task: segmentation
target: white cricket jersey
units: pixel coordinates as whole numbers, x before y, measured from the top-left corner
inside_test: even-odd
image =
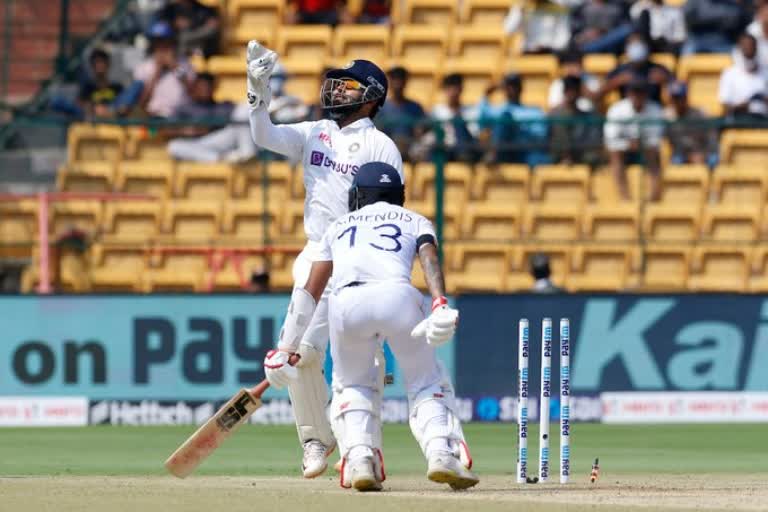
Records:
[[[390,164],[397,170],[404,182],[401,156],[394,143],[388,136],[376,129],[369,118],[361,119],[341,129],[335,121],[326,120],[280,125],[273,125],[265,108],[261,107],[251,111],[250,118],[251,131],[256,145],[286,156],[293,161],[302,161],[306,195],[304,213],[304,226],[307,237],[310,241],[320,241],[331,222],[348,212],[348,191],[360,166],[368,162],[379,161]]]
[[[382,201],[347,214],[332,223],[320,243],[319,261],[333,261],[333,286],[336,291],[353,282],[372,282],[393,281],[410,283],[413,262],[418,250],[416,243],[418,238],[423,235],[430,235],[436,240],[434,229],[430,221],[421,215],[400,206],[390,204]]]

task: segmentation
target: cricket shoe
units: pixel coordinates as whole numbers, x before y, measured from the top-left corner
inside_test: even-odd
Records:
[[[469,488],[475,485],[479,482],[479,478],[467,468],[462,463],[458,458],[450,454],[444,453],[437,453],[429,458],[427,476],[429,480],[439,483],[447,483],[453,490],[460,490]]]
[[[352,488],[362,492],[377,491],[382,491],[382,486],[381,482],[376,475],[376,469],[374,463],[374,459],[371,455],[346,462],[342,470],[342,481],[348,480]]]
[[[329,448],[319,441],[315,440],[311,440],[304,443],[303,448],[304,453],[303,458],[302,469],[304,478],[312,479],[324,473],[328,466],[327,457],[335,450],[335,444]]]

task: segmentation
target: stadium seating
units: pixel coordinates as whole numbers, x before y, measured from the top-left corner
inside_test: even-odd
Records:
[[[625,288],[631,265],[632,249],[629,245],[588,245],[578,247],[572,252],[571,261],[571,271],[567,281],[569,289],[576,291],[619,291]]]
[[[221,235],[218,239],[219,243],[231,245],[265,246],[267,240],[274,240],[278,235],[278,209],[276,205],[266,208],[262,202],[254,200],[229,200],[224,205]]]
[[[557,73],[558,64],[556,58],[552,55],[512,55],[507,57],[503,65],[504,73],[515,72],[521,75],[523,84],[521,101],[525,104],[536,106],[544,110],[549,110],[548,103],[548,96],[551,83]]]
[[[26,199],[15,201],[0,201],[0,245],[29,245],[34,243],[37,239],[38,227],[37,219],[38,201]]]
[[[96,244],[92,249],[92,264],[89,277],[92,290],[101,292],[110,291],[115,292],[120,291],[141,293],[146,290],[145,275],[148,253],[146,248],[140,243],[131,243],[126,245],[102,244]]]
[[[207,62],[207,70],[216,76],[216,87],[214,97],[216,101],[230,101],[234,103],[242,102],[245,97],[245,78],[244,73],[245,69],[244,59],[239,56],[211,56]]]
[[[721,156],[722,161],[738,167],[754,167],[760,169],[765,169],[766,158],[768,158],[768,130],[758,129],[730,129],[723,132],[720,139]]]
[[[406,23],[425,24],[447,28],[452,27],[457,17],[457,3],[453,0],[405,0],[404,15],[400,21]]]
[[[755,247],[752,255],[750,273],[748,281],[748,292],[763,293],[768,292],[768,248],[764,245],[759,245]]]
[[[282,23],[284,0],[227,0],[227,15],[230,28],[229,33],[229,50],[234,53],[240,53],[244,57],[247,42],[252,39],[256,39],[269,48],[275,48],[274,32]]]
[[[502,204],[514,204],[518,205],[527,202],[530,185],[530,173],[527,166],[516,164],[502,164],[493,166],[475,165],[471,194],[472,200],[482,200]]]
[[[502,292],[505,288],[505,280],[506,274],[505,270],[508,266],[508,250],[505,244],[478,244],[462,243],[453,245],[450,267],[449,265],[452,285],[456,292],[482,291]]]
[[[366,59],[375,62],[384,62],[389,55],[390,32],[389,27],[382,25],[339,25],[334,32],[333,45],[333,52],[336,59],[341,65],[354,59]]]
[[[740,168],[720,166],[713,175],[712,190],[712,195],[716,202],[727,204],[736,204],[746,206],[752,205],[756,209],[760,209],[765,202],[768,192],[768,177],[763,169],[758,169],[751,167]]]
[[[708,198],[709,192],[709,180],[710,176],[709,171],[704,165],[677,165],[675,166],[669,166],[664,169],[662,175],[662,191],[661,202],[667,204],[680,204],[703,205]]]
[[[507,16],[511,4],[509,0],[465,0],[461,2],[460,20],[463,24],[480,27],[501,27],[506,16]]]
[[[760,215],[761,211],[750,205],[717,204],[708,206],[704,211],[702,223],[702,239],[726,242],[752,242],[757,240],[760,227]]]
[[[166,251],[153,251],[150,256],[149,265],[145,274],[145,289],[149,292],[188,292],[203,291],[205,282],[206,270],[210,268],[208,254],[204,251],[198,251],[190,249],[175,249],[171,248]]]
[[[464,212],[461,229],[461,238],[467,240],[490,241],[498,242],[505,241],[515,241],[519,239],[522,223],[522,210],[521,205],[500,203],[481,202],[468,204]]]
[[[589,193],[589,187],[590,175],[588,166],[549,166],[543,165],[537,167],[533,175],[531,191],[531,198],[536,201],[555,204],[570,204],[581,205],[588,201]]]
[[[91,236],[96,235],[101,219],[102,202],[97,200],[74,200],[70,201],[59,201],[52,203],[51,207],[52,213],[52,218],[48,229],[55,238],[65,233],[75,230],[81,231]]]
[[[481,26],[458,26],[452,29],[448,54],[451,58],[477,62],[484,62],[494,67],[504,55],[506,51],[506,36],[501,25],[497,27]]]
[[[536,254],[544,254],[550,259],[551,277],[552,281],[557,285],[561,287],[567,287],[567,283],[571,268],[570,260],[573,246],[560,243],[535,243],[533,244],[526,244],[521,247],[519,259],[518,276],[518,287],[513,287],[512,279],[508,279],[508,285],[507,290],[512,291],[524,289],[529,289],[533,282],[532,278],[529,275],[530,260]]]
[[[688,287],[693,291],[745,291],[747,287],[747,281],[750,270],[750,248],[740,246],[717,244],[703,244],[696,247],[693,252],[690,275],[688,281]]]
[[[529,204],[524,213],[523,236],[526,240],[559,242],[578,240],[580,236],[581,210],[580,205],[566,204],[556,204],[545,203],[541,204]]]
[[[147,243],[159,232],[162,208],[162,204],[159,200],[133,201],[109,201],[105,203],[101,224],[102,234],[102,240],[106,243],[137,244]]]
[[[232,196],[232,186],[233,172],[230,164],[216,164],[202,163],[180,162],[177,166],[174,190],[174,196],[180,198],[195,199],[224,200]]]
[[[473,169],[469,165],[457,162],[449,162],[444,165],[444,199],[446,203],[463,205],[468,199]],[[417,200],[435,201],[435,190],[436,170],[434,165],[430,163],[415,164],[409,192],[410,197]]]
[[[584,239],[602,242],[629,242],[636,241],[639,236],[640,218],[639,205],[630,203],[621,203],[619,204],[591,204],[585,208],[583,220],[582,235]]]
[[[220,230],[221,218],[221,202],[201,200],[178,200],[166,202],[161,222],[161,242],[168,243],[205,244],[215,240]]]
[[[686,289],[687,284],[692,248],[688,245],[662,244],[648,244],[642,248],[642,274],[640,289],[644,291],[669,291]]]
[[[326,25],[285,25],[280,28],[277,38],[276,50],[284,65],[288,62],[301,61],[305,62],[309,61],[322,62],[331,55],[331,46],[333,39],[333,33],[331,27]]]
[[[680,80],[688,82],[689,90],[689,100],[692,105],[701,109],[708,114],[716,116],[722,114],[722,107],[718,98],[718,91],[720,76],[723,70],[731,65],[731,58],[729,54],[696,54],[683,56],[679,59],[677,76]]]
[[[170,197],[175,173],[175,169],[171,162],[144,160],[122,160],[118,165],[115,183],[115,190],[128,193],[145,194],[158,198]]]
[[[686,205],[650,204],[645,207],[643,214],[643,235],[649,239],[658,242],[693,242],[698,238],[700,226],[700,208],[696,205]]]

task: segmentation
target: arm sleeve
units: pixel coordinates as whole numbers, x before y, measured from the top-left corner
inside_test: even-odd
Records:
[[[437,242],[437,239],[433,225],[429,220],[422,216],[419,216],[416,223],[416,239],[424,235],[428,235],[433,237]],[[419,249],[417,246],[417,251]]]
[[[307,122],[283,125],[273,125],[266,108],[262,107],[250,110],[249,118],[252,137],[256,145],[288,157],[293,160],[300,160],[305,144],[313,123]]]
[[[382,133],[378,140],[380,143],[378,148],[374,150],[374,161],[381,161],[391,165],[397,170],[403,183],[405,183],[402,158],[394,142]]]
[[[332,238],[334,235],[336,223],[332,223],[328,228],[321,239],[317,261],[332,261],[332,253],[331,246]]]

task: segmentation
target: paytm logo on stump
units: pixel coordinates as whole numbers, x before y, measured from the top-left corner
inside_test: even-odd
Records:
[[[337,162],[333,160],[320,151],[312,151],[310,157],[310,164],[319,167],[328,167],[341,174],[348,174],[355,175],[360,167],[354,164]]]

